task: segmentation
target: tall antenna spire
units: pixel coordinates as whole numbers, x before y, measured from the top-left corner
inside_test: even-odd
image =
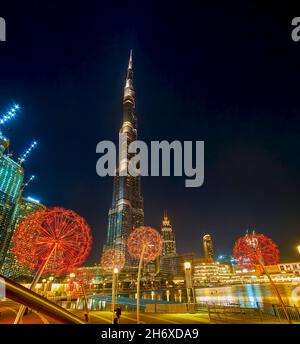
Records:
[[[132,69],[132,48],[130,51],[130,55],[129,60],[128,69]]]
[[[126,82],[124,90],[124,101],[129,100],[134,103],[135,95],[133,84],[133,67],[132,54],[132,50],[131,48],[129,59],[127,73]]]

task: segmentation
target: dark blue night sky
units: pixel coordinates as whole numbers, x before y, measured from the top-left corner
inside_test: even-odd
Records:
[[[139,123],[139,137],[147,142],[154,140],[205,140],[205,181],[202,187],[195,189],[184,187],[184,177],[146,177],[141,180],[145,206],[145,224],[159,228],[163,212],[166,208],[173,223],[179,252],[192,252],[202,255],[202,236],[206,231],[212,235],[217,253],[230,253],[235,239],[242,235],[249,227],[272,237],[279,245],[283,260],[299,260],[294,244],[299,243],[300,213],[300,141],[299,137],[300,121],[300,44],[291,40],[291,19],[300,14],[296,9],[262,5],[260,1],[187,1],[178,3],[146,1],[139,5],[133,2],[67,1],[31,1],[25,2],[7,1],[0,10],[7,23],[7,42],[0,44],[0,111],[13,102],[19,102],[23,109],[18,117],[6,125],[2,132],[11,139],[11,149],[16,157],[34,139],[39,140],[39,146],[26,164],[27,175],[36,174],[38,179],[28,187],[27,193],[50,206],[57,205],[73,209],[86,218],[92,229],[94,238],[93,251],[87,263],[98,263],[107,228],[107,214],[112,199],[112,177],[101,178],[96,175],[96,143],[105,139],[116,141],[122,117],[122,96],[129,53],[133,49],[134,75]]]

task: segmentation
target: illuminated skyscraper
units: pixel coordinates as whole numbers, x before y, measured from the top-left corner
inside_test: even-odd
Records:
[[[178,274],[182,268],[182,264],[183,264],[181,255],[177,255],[176,244],[174,232],[169,218],[165,212],[162,222],[161,229],[161,234],[163,241],[162,251],[160,259],[160,273],[169,277],[174,276]]]
[[[211,236],[209,234],[205,234],[203,237],[203,244],[204,254],[204,258],[209,261],[214,261],[214,257],[213,244]]]
[[[11,244],[7,253],[1,271],[4,275],[13,279],[16,279],[20,277],[28,277],[32,276],[32,272],[26,267],[20,264],[16,258],[11,251]],[[41,204],[38,200],[28,197],[26,198],[22,198],[18,203],[16,207],[16,219],[14,227],[21,223],[27,216],[41,209],[45,209],[45,205]]]
[[[133,154],[127,154],[119,163],[119,167],[114,178],[113,194],[112,205],[109,211],[108,218],[108,224],[107,239],[104,246],[104,250],[108,248],[118,248],[124,252],[127,266],[131,264],[126,248],[126,239],[133,228],[138,227],[144,224],[144,214],[143,199],[141,195],[141,183],[140,176],[135,177],[128,175],[123,176],[121,172],[127,171],[128,161]],[[120,133],[126,136],[127,144],[128,145],[137,139],[137,119],[135,109],[135,93],[133,85],[133,76],[132,53],[130,53],[129,61],[123,99],[123,121]]]
[[[0,132],[0,268],[2,266],[9,247],[15,224],[16,220],[16,204],[17,204],[21,194],[24,175],[24,171],[19,162],[16,162],[3,152],[9,147],[9,141]]]
[[[165,213],[162,221],[161,232],[162,237],[163,241],[162,254],[161,253],[162,258],[164,257],[168,257],[175,256],[176,254],[176,245],[174,233],[169,219],[166,213]]]

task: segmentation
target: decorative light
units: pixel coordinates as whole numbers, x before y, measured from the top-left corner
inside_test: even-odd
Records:
[[[15,116],[17,112],[20,108],[18,104],[16,104],[12,106],[6,113],[1,116],[0,120],[0,124],[3,124],[14,117],[15,117]]]
[[[32,175],[31,176],[24,184],[24,188],[26,188],[31,182],[32,181],[36,178],[34,177],[36,176]]]
[[[25,151],[19,159],[20,163],[23,163],[26,159],[33,149],[37,144],[37,141],[33,141],[29,148]]]
[[[145,226],[141,226],[133,230],[130,234],[127,241],[128,251],[131,256],[136,259],[140,259],[143,252],[143,261],[149,262],[155,260],[160,254],[162,247],[162,239],[160,234],[154,229],[150,227]]]
[[[292,324],[292,321],[277,287],[273,281],[271,276],[266,267],[266,265],[276,265],[279,261],[280,255],[278,247],[272,239],[262,234],[257,234],[253,231],[251,234],[247,234],[236,241],[234,247],[233,252],[233,256],[238,263],[238,264],[248,268],[259,266],[267,277],[275,293],[289,323]]]
[[[101,258],[101,265],[104,270],[110,272],[115,272],[115,269],[120,270],[124,267],[125,263],[125,257],[123,252],[119,249],[115,248],[113,248],[105,250]]]
[[[155,260],[159,256],[161,252],[162,246],[162,238],[158,231],[151,227],[141,226],[142,227],[135,228],[130,234],[127,241],[128,251],[131,256],[136,259],[139,259],[138,275],[137,280],[137,302],[136,306],[137,314],[137,324],[141,323],[140,322],[140,289],[141,273],[143,261],[148,262]]]
[[[276,265],[279,261],[280,255],[279,250],[277,246],[272,239],[262,234],[251,233],[253,234],[247,234],[236,241],[234,247],[233,251],[233,255],[234,259],[238,262],[238,264],[247,268],[262,264],[265,265]]]
[[[31,197],[27,197],[27,201],[28,200],[31,202],[39,204],[40,202],[40,201]]]
[[[191,269],[191,263],[189,262],[184,262],[184,266],[185,270],[187,270]]]
[[[84,219],[71,210],[55,207],[57,208],[47,208],[36,212],[26,217],[16,228],[12,240],[12,250],[19,262],[28,267],[33,271],[40,268],[47,259],[47,263],[44,269],[45,272],[51,272],[57,275],[71,271],[84,262],[91,250],[92,240],[90,229]]]

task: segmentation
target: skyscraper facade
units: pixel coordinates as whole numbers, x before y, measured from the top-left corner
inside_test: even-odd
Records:
[[[128,162],[133,155],[127,153],[119,162],[119,167],[114,178],[112,205],[108,214],[108,229],[106,242],[104,246],[104,250],[110,248],[118,248],[124,253],[127,266],[131,264],[126,248],[126,241],[128,236],[133,229],[144,224],[144,212],[143,199],[141,195],[141,180],[140,176],[132,176],[127,174]],[[137,120],[135,107],[136,103],[135,93],[133,83],[133,74],[132,53],[130,53],[129,61],[123,99],[123,120],[120,132],[125,138],[124,142],[128,145],[137,139]],[[119,148],[123,150],[124,146]]]
[[[9,141],[0,132],[0,268],[1,268],[8,250],[15,225],[17,216],[16,207],[21,194],[24,176],[24,171],[20,163],[15,161],[8,156],[5,152],[9,145]]]
[[[176,246],[175,237],[171,223],[166,213],[165,212],[162,222],[161,230],[161,234],[163,241],[162,252],[161,256],[164,257],[168,257],[175,256],[176,254]]]
[[[163,243],[162,248],[160,260],[160,273],[165,276],[172,277],[179,274],[179,273],[182,268],[182,259],[181,255],[177,255],[176,244],[174,232],[172,227],[171,222],[166,212],[163,217],[161,228],[161,234]]]
[[[11,244],[8,250],[1,270],[2,274],[13,279],[17,279],[21,277],[31,277],[33,273],[25,266],[21,265],[11,251]],[[21,223],[27,216],[39,210],[45,209],[45,205],[36,200],[32,198],[28,197],[29,198],[22,198],[16,206],[15,217],[16,218],[14,227]]]
[[[203,242],[204,258],[208,261],[213,261],[215,260],[214,256],[214,252],[212,239],[210,235],[209,234],[205,234],[203,237]]]

